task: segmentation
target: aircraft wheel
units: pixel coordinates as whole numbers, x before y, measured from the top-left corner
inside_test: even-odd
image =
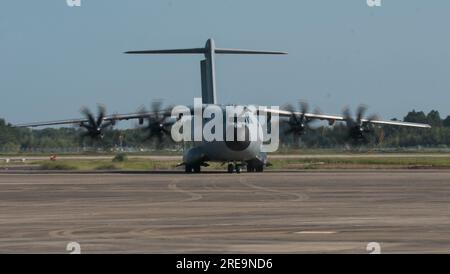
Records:
[[[263,172],[264,170],[264,166],[262,165],[257,167],[256,168],[256,172]]]
[[[201,171],[201,166],[199,165],[195,165],[193,169],[194,171],[194,173],[200,173]]]
[[[247,165],[247,172],[254,172],[255,170],[253,166],[249,165]]]
[[[189,165],[185,165],[185,173],[191,173],[192,171],[192,167]]]
[[[234,169],[234,165],[233,164],[229,164],[228,167],[228,173],[233,173]]]
[[[235,167],[236,174],[237,172],[238,174],[241,173],[241,166],[237,165]]]

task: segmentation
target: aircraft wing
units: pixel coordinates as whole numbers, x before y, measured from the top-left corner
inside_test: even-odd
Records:
[[[362,119],[361,121],[364,123],[369,123],[379,125],[385,125],[400,126],[420,128],[431,128],[431,126],[427,124],[398,121],[392,121],[374,120]],[[341,121],[345,122],[347,120],[343,116],[331,115],[318,114],[312,113],[305,113],[305,118],[312,120],[324,120],[328,121],[330,125],[334,124],[337,121]],[[266,112],[279,115],[281,117],[290,117],[294,115],[299,116],[304,114],[300,112],[293,112],[285,110],[277,110],[267,109]]]
[[[87,118],[78,118],[80,119],[75,119],[59,120],[43,122],[24,123],[18,124],[13,125],[13,127],[38,127],[45,126],[68,125],[73,125],[78,126],[89,121]],[[124,120],[139,119],[143,119],[155,114],[152,112],[138,112],[140,113],[121,114],[117,114],[105,116],[103,119],[104,122],[115,122]]]
[[[50,121],[45,122],[27,123],[18,124],[12,125],[15,127],[38,127],[45,126],[68,125],[73,125],[77,126],[88,122],[88,118],[82,118],[80,119],[73,119]],[[140,113],[121,114],[117,114],[105,116],[103,119],[104,122],[115,122],[124,120],[139,119],[144,119],[156,114],[153,112],[138,112]],[[427,124],[405,122],[401,121],[394,121],[372,120],[362,119],[362,123],[368,123],[380,125],[387,125],[400,126],[420,128],[431,128],[431,126]],[[345,118],[342,116],[311,113],[305,113],[305,118],[312,120],[325,120],[332,124],[338,121],[346,122]],[[304,113],[298,112],[293,112],[285,110],[280,110],[266,109],[266,112],[279,115],[281,117],[290,117],[293,115],[301,115]]]

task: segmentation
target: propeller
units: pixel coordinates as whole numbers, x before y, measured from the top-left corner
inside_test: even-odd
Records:
[[[144,108],[140,111],[146,114],[144,118],[147,122],[147,124],[143,129],[148,132],[146,138],[149,139],[156,139],[158,146],[161,146],[167,140],[166,136],[170,136],[170,130],[167,128],[172,124],[167,121],[167,118],[171,116],[171,107],[169,107],[164,110],[162,108],[162,101],[154,101],[151,105],[151,109],[148,113]],[[141,124],[144,122],[142,120]]]
[[[103,120],[106,116],[106,109],[103,105],[98,105],[98,112],[96,118],[94,115],[87,107],[83,107],[81,111],[82,115],[84,115],[87,121],[80,124],[80,128],[81,127],[87,130],[83,135],[83,137],[89,137],[95,140],[103,139],[104,135],[103,133],[105,129],[114,125],[115,124],[114,120],[108,121]]]
[[[365,105],[360,105],[357,109],[355,117],[352,117],[351,111],[348,107],[343,110],[343,116],[347,126],[348,130],[348,137],[355,143],[363,142],[364,143],[368,143],[369,139],[368,141],[366,134],[374,133],[374,128],[372,127],[370,122],[377,119],[377,115],[372,115],[367,118],[364,118],[367,108]]]
[[[296,111],[293,106],[289,104],[284,107],[284,109],[293,113],[298,112],[301,114],[292,114],[287,123],[288,128],[286,129],[284,133],[288,135],[291,134],[297,139],[301,136],[308,127],[308,125],[312,120],[307,118],[305,114],[308,113],[309,107],[307,103],[303,101],[299,101],[299,111]]]

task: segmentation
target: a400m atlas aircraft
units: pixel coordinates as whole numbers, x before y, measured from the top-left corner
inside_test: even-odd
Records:
[[[252,131],[248,131],[249,125],[255,121],[247,118],[243,120],[244,128],[243,138],[237,138],[237,128],[243,125],[238,125],[237,117],[233,116],[231,127],[233,139],[207,141],[203,138],[193,142],[194,146],[184,151],[183,162],[179,165],[184,165],[186,173],[200,172],[202,166],[207,166],[209,162],[220,162],[228,165],[228,172],[240,172],[242,167],[246,167],[248,172],[262,172],[267,163],[267,152],[263,149],[264,141],[260,138],[252,138]],[[373,131],[373,125],[385,125],[421,128],[431,128],[426,124],[380,120],[373,116],[364,118],[365,109],[362,105],[358,110],[354,119],[347,108],[342,116],[332,115],[325,115],[318,113],[309,113],[306,104],[301,104],[300,111],[295,111],[293,107],[288,107],[284,110],[265,108],[261,109],[253,106],[244,107],[244,115],[259,116],[263,111],[267,120],[263,122],[269,124],[273,116],[287,120],[288,130],[282,133],[300,135],[305,129],[308,123],[313,120],[327,120],[331,126],[337,121],[342,121],[347,125],[350,138],[356,141],[366,139],[365,135]],[[83,109],[84,118],[24,124],[17,124],[16,127],[33,127],[72,124],[86,129],[86,135],[95,138],[102,138],[105,129],[114,125],[117,121],[124,120],[137,119],[141,125],[147,120],[150,136],[161,140],[164,135],[169,133],[168,128],[173,126],[178,121],[185,117],[181,115],[173,116],[173,112],[166,110],[161,110],[160,103],[153,103],[153,111],[143,111],[136,113],[126,114],[106,115],[104,107],[99,107],[99,112],[97,118],[87,109]],[[215,54],[288,54],[284,52],[216,48],[213,39],[209,39],[203,48],[163,50],[130,51],[125,54],[203,54],[206,58],[200,62],[202,95],[201,112],[196,112],[192,107],[188,113],[194,121],[196,115],[201,115],[200,121],[205,121],[203,111],[211,106],[218,107],[225,117],[227,106],[218,104],[217,97],[215,75]],[[257,120],[257,132],[261,132],[263,127],[262,123]],[[223,121],[224,127],[231,126]]]

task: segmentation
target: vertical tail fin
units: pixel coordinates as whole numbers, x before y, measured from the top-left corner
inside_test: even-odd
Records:
[[[217,104],[217,98],[215,78],[215,54],[278,54],[288,54],[284,52],[272,51],[260,51],[236,49],[224,49],[216,48],[213,38],[208,40],[204,48],[179,49],[171,50],[157,50],[135,51],[129,51],[124,53],[129,54],[205,54],[205,59],[201,61],[201,73],[202,95],[202,100],[204,104]]]

